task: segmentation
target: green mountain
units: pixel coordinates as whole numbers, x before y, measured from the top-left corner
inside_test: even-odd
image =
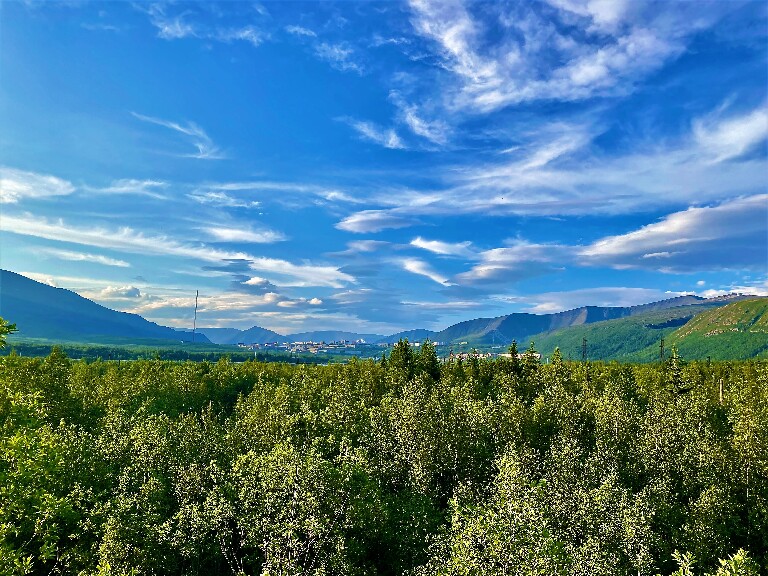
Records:
[[[123,341],[150,340],[172,341],[177,343],[191,341],[193,335],[187,331],[179,331],[153,323],[135,314],[115,311],[95,303],[69,290],[49,286],[10,271],[0,270],[0,316],[17,325],[18,332],[13,338],[41,338],[49,340],[114,342]],[[197,333],[195,341],[199,343],[211,343],[202,335]]]
[[[735,359],[744,359],[758,357],[768,358],[768,298],[756,298],[733,303],[698,314],[687,323],[670,334],[665,340],[665,347],[676,346],[681,356],[686,359],[703,358],[709,357],[714,360]],[[642,358],[649,356],[650,350],[644,350],[638,356]]]
[[[705,300],[698,304],[644,312],[629,317],[573,327],[531,336],[537,349],[545,356],[551,355],[555,347],[559,347],[564,357],[578,359],[582,358],[582,345],[586,339],[587,358],[594,360],[651,361],[660,357],[660,342],[664,337],[666,354],[674,344],[685,359],[738,359],[755,357],[768,351],[768,298],[739,299],[743,296]]]
[[[435,334],[434,340],[442,342],[450,342],[467,341],[470,346],[485,347],[496,345],[507,345],[514,339],[520,343],[529,341],[532,336],[574,326],[580,326],[614,319],[630,317],[655,311],[684,306],[694,306],[708,300],[695,296],[681,296],[649,304],[627,307],[608,307],[586,306],[558,313],[545,314],[516,313],[493,318],[481,318],[458,323]]]

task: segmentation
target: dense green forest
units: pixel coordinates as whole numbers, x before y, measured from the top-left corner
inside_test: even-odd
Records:
[[[296,363],[327,363],[329,358],[308,354],[298,354],[280,350],[256,351],[229,346],[223,346],[211,344],[181,344],[177,345],[159,341],[151,341],[134,344],[66,342],[27,338],[12,338],[5,349],[0,349],[0,355],[6,355],[14,352],[22,356],[47,356],[54,345],[72,359],[99,360],[131,360],[144,359],[210,361],[216,361],[225,356],[236,362],[254,359],[265,362],[274,361]]]
[[[544,365],[532,354],[510,359],[439,362],[431,345],[418,351],[401,342],[385,360],[318,366],[258,362],[75,361],[56,349],[47,358],[26,358],[13,354],[0,358],[0,574],[134,574],[479,575],[504,574],[555,575],[756,574],[768,572],[768,362],[760,361],[718,363],[684,362],[675,353],[665,364],[571,363],[556,356]]]

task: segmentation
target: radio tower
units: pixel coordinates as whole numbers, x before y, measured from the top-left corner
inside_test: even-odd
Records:
[[[583,337],[582,346],[582,361],[585,362],[587,358],[587,339]]]
[[[199,290],[196,290],[195,304],[194,315],[193,324],[192,343],[196,342],[195,341],[196,325],[196,317],[197,313],[198,303]]]
[[[664,360],[664,338],[662,337],[661,339],[659,349],[660,347],[660,362],[663,362]]]

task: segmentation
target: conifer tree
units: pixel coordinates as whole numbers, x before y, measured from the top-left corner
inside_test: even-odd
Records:
[[[436,381],[440,379],[440,365],[434,344],[428,338],[422,343],[417,360],[418,372],[429,375],[432,379]]]

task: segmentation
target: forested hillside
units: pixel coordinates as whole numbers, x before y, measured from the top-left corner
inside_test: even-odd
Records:
[[[125,343],[140,340],[161,340],[174,342],[191,341],[193,337],[191,332],[169,328],[149,321],[138,315],[112,310],[80,296],[74,292],[40,283],[16,273],[0,269],[0,316],[13,319],[19,330],[19,336],[26,338],[43,338],[60,341],[101,342]],[[198,333],[195,339],[198,343],[210,341],[204,336]]]
[[[133,574],[492,575],[503,574],[552,575],[759,574],[768,568],[768,362],[685,363],[676,355],[664,364],[631,365],[565,362],[556,355],[548,366],[529,353],[521,359],[439,363],[430,345],[416,353],[400,343],[385,362],[359,361],[325,367],[259,363],[138,361],[118,363],[72,361],[56,351],[42,360],[9,355],[0,360],[0,574]]]

